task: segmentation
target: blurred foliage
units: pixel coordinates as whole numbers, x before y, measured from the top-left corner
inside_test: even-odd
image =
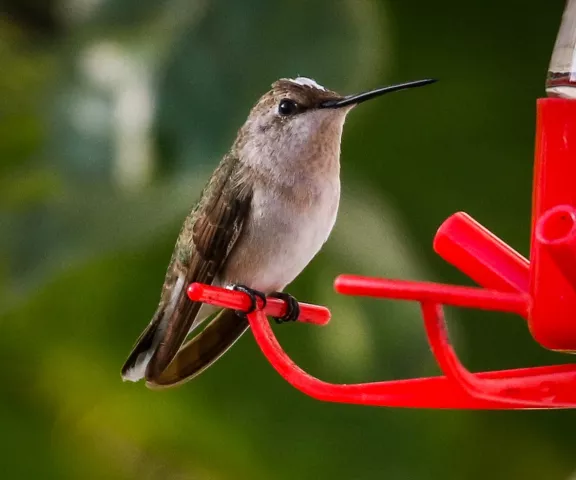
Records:
[[[563,1],[486,2],[371,0],[293,0],[289,2],[202,0],[3,0],[0,21],[0,346],[2,396],[0,400],[0,468],[10,478],[105,479],[395,479],[568,478],[575,468],[572,412],[445,412],[366,408],[321,403],[304,396],[284,382],[263,359],[249,334],[203,376],[179,389],[156,392],[120,381],[119,368],[154,310],[170,253],[181,221],[256,99],[278,77],[302,74],[345,94],[387,83],[425,77],[439,77],[438,85],[372,102],[353,112],[347,121],[342,148],[343,200],[337,226],[327,246],[288,290],[302,300],[331,306],[334,321],[323,329],[301,326],[277,328],[283,345],[302,367],[329,381],[354,382],[435,374],[415,305],[341,297],[332,292],[332,278],[343,272],[460,283],[470,282],[433,255],[430,242],[440,221],[458,209],[468,212],[526,255],[528,247],[535,99],[543,95],[543,82],[563,7]],[[495,314],[449,310],[450,322],[460,352],[471,369],[503,368],[564,361],[564,356],[543,350],[532,341],[523,322]]]

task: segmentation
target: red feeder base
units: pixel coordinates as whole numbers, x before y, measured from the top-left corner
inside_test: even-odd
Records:
[[[341,276],[337,281],[337,289],[343,293],[418,300],[422,302],[422,310],[432,350],[445,376],[403,380],[341,385],[328,383],[311,376],[296,365],[280,346],[265,315],[283,315],[282,300],[271,299],[265,310],[260,310],[248,315],[253,334],[264,355],[281,376],[296,388],[316,399],[334,402],[375,406],[450,409],[514,409],[571,408],[576,406],[576,365],[566,365],[487,372],[473,374],[467,371],[458,360],[447,338],[441,307],[428,299],[442,290],[442,299],[449,304],[474,307],[490,296],[488,308],[516,312],[524,308],[524,300],[517,295],[501,294],[480,289],[349,276]],[[200,284],[191,284],[189,291],[190,299],[230,308],[250,308],[249,297],[243,293]],[[329,321],[329,311],[323,307],[301,304],[301,321],[323,325]]]

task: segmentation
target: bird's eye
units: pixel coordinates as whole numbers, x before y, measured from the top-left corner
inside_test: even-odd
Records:
[[[284,100],[281,100],[278,106],[278,111],[280,115],[287,116],[292,115],[298,111],[298,104],[292,100],[286,99],[282,99]]]

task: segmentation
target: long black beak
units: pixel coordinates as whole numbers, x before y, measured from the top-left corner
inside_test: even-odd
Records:
[[[339,108],[358,104],[385,94],[406,89],[419,87],[434,83],[437,79],[422,79],[424,80],[419,80],[380,88],[359,94],[351,95],[346,96],[340,99],[328,100],[320,104],[317,108]]]

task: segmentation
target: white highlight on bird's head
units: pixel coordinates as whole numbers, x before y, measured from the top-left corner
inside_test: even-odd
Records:
[[[327,91],[327,89],[321,85],[316,82],[315,80],[305,77],[297,77],[294,79],[287,79],[290,81],[297,84],[304,86],[309,86],[323,91]]]

